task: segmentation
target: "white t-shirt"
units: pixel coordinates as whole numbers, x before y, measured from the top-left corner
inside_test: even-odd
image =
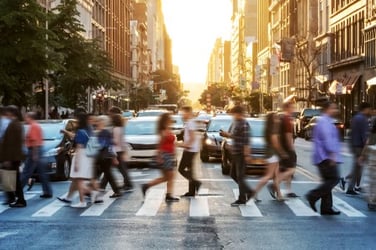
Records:
[[[113,139],[114,147],[113,147],[115,152],[124,152],[125,150],[124,130],[123,128],[124,127],[114,127],[113,130]]]
[[[195,138],[190,149],[186,149],[186,151],[191,152],[199,152],[200,148],[200,143],[199,138],[196,134],[196,124],[194,120],[192,119],[185,124],[184,131],[184,142],[186,142],[190,141],[190,131],[193,131],[195,135]]]

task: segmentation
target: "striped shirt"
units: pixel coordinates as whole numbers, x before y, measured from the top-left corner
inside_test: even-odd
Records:
[[[244,150],[244,146],[249,146],[250,139],[249,141],[250,133],[250,127],[248,123],[245,119],[240,119],[242,120],[235,120],[233,126],[232,125],[231,137],[233,140],[233,149],[232,147],[233,154],[243,154]]]

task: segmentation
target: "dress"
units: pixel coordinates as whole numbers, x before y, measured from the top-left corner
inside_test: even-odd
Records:
[[[70,173],[70,177],[73,178],[88,179],[92,179],[94,176],[94,159],[86,155],[86,151],[85,148],[84,148],[89,140],[88,132],[85,130],[81,129],[77,131],[77,132],[74,140],[76,144],[81,145],[81,147],[76,147],[75,155],[74,156],[72,160],[72,163]],[[78,171],[76,173],[75,168],[75,164],[78,163]],[[78,156],[78,162],[76,160]]]

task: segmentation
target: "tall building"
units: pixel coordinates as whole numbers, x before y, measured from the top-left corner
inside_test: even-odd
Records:
[[[164,27],[164,70],[166,70],[169,74],[173,74],[173,69],[172,52],[172,41],[166,29],[166,27]]]
[[[103,49],[105,49],[105,44],[106,38],[105,40],[106,30],[106,20],[105,15],[106,5],[105,0],[94,0],[93,6],[92,23],[92,37],[98,40],[100,43]]]
[[[231,82],[231,41],[224,41],[223,42],[221,38],[217,38],[216,40],[209,59],[207,73],[207,80],[206,82],[208,86],[212,84],[219,83],[223,83],[230,84]]]
[[[366,82],[367,80],[367,87],[366,96],[368,101],[376,108],[376,0],[367,0],[366,7],[366,14],[364,31],[365,47],[365,71],[363,77]]]

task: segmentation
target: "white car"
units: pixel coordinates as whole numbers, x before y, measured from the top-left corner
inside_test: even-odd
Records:
[[[157,153],[157,149],[160,137],[157,134],[157,127],[158,117],[138,117],[128,121],[125,130],[125,139],[127,147],[127,157],[126,161],[130,164],[143,164],[141,163],[153,164]]]

